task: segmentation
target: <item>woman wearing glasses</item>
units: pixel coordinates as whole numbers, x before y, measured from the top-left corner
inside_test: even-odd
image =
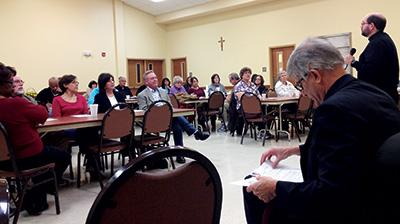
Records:
[[[53,101],[52,113],[54,118],[66,116],[76,115],[83,114],[88,114],[88,107],[86,101],[84,97],[78,94],[79,83],[77,80],[76,76],[72,75],[64,75],[59,82],[59,86],[63,93],[62,95],[54,98]]]

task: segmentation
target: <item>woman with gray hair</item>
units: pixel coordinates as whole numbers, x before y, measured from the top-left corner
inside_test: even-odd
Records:
[[[182,77],[178,76],[175,76],[173,79],[173,85],[170,89],[170,94],[176,95],[178,93],[183,93],[188,94],[185,89],[182,85],[183,84],[183,80]]]
[[[275,88],[275,92],[276,92],[278,97],[295,97],[300,95],[300,91],[297,90],[291,82],[287,81],[287,75],[286,71],[281,71],[280,73],[279,71],[278,77],[279,81],[276,83]]]

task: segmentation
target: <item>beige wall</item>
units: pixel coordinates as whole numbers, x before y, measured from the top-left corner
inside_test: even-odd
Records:
[[[90,79],[96,79],[101,72],[107,72],[116,73],[113,23],[113,9],[111,0],[68,0],[64,1],[40,0],[2,0],[0,10],[0,25],[2,29],[0,37],[0,61],[15,67],[22,78],[26,81],[25,88],[32,87],[38,91],[47,86],[47,79],[51,76],[60,76],[70,73],[78,76],[80,83],[80,90],[85,90]],[[84,51],[92,52],[92,57],[83,56]],[[107,57],[100,57],[103,50],[107,53]]]
[[[3,29],[0,36],[0,61],[15,67],[26,82],[25,88],[32,87],[38,91],[47,86],[48,77],[71,73],[77,75],[81,84],[79,90],[85,90],[88,82],[92,79],[96,79],[100,72],[109,72],[116,76],[126,74],[126,58],[166,59],[166,76],[171,77],[170,58],[188,57],[188,71],[199,77],[201,86],[209,85],[211,73],[219,73],[224,84],[229,85],[226,75],[233,71],[238,72],[242,66],[250,66],[255,73],[261,73],[268,79],[269,73],[269,47],[293,44],[297,45],[308,35],[324,35],[348,32],[352,32],[353,46],[358,49],[357,58],[369,41],[360,35],[360,23],[366,12],[381,11],[388,17],[387,31],[398,45],[400,42],[400,30],[396,29],[400,16],[400,2],[393,0],[381,0],[378,4],[371,0],[283,0],[255,7],[238,10],[232,12],[166,25],[155,24],[156,18],[126,5],[119,0],[2,0],[0,10],[0,24]],[[226,40],[222,53],[218,41],[221,36]],[[83,57],[83,51],[90,51],[93,55],[89,57]],[[268,72],[261,72],[261,67],[268,67]],[[108,53],[106,58],[101,57],[101,51]]]
[[[352,44],[358,51],[356,55],[356,59],[369,41],[360,35],[360,22],[367,12],[380,11],[388,18],[387,31],[398,45],[400,44],[400,30],[396,29],[400,20],[400,2],[393,0],[383,0],[378,3],[371,0],[298,0],[288,1],[284,0],[251,8],[209,17],[205,19],[198,19],[178,23],[167,26],[168,51],[170,57],[188,57],[188,71],[199,77],[200,85],[204,86],[210,83],[209,77],[214,73],[219,73],[224,84],[229,85],[227,75],[231,72],[238,72],[244,65],[252,68],[254,73],[262,74],[269,84],[269,57],[269,47],[293,44],[298,45],[305,37],[350,32],[352,33]],[[221,36],[226,40],[222,53],[218,41]],[[267,72],[262,72],[262,67],[267,67]]]

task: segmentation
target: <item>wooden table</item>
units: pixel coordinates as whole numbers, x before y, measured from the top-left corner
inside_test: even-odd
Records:
[[[282,129],[282,111],[281,109],[282,105],[287,104],[294,103],[298,103],[299,97],[268,97],[270,98],[263,99],[261,100],[261,104],[266,106],[270,105],[275,106],[273,105],[278,106],[279,110],[279,121],[280,127],[278,131],[277,129],[277,132],[284,133],[288,135],[288,139],[290,142],[290,136],[289,132]],[[277,138],[279,137],[277,136],[276,136]]]
[[[103,114],[99,114],[95,117],[88,115],[80,115],[65,117],[60,117],[56,119],[50,118],[42,125],[38,125],[38,133],[42,132],[57,131],[61,130],[81,128],[88,127],[101,126],[104,113]],[[195,109],[181,109],[173,108],[173,117],[184,116],[194,115]],[[140,110],[135,110],[135,121],[139,121],[143,120],[144,115],[146,111]]]

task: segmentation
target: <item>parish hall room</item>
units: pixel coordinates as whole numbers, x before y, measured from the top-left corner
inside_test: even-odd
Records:
[[[184,84],[188,78],[196,77],[200,88],[206,92],[213,81],[212,76],[218,74],[220,83],[225,87],[227,93],[235,91],[229,77],[231,73],[239,74],[242,68],[247,67],[255,74],[261,75],[266,90],[273,90],[279,78],[277,74],[287,70],[287,62],[291,53],[307,37],[322,37],[331,42],[345,58],[353,47],[357,50],[354,54],[356,61],[370,41],[361,35],[360,24],[367,13],[380,12],[387,18],[386,32],[398,47],[400,39],[400,29],[396,28],[400,22],[400,2],[393,0],[372,1],[368,0],[168,0],[161,1],[141,0],[0,0],[0,24],[3,28],[0,37],[0,62],[14,68],[22,80],[25,94],[35,97],[42,90],[49,87],[49,78],[72,74],[77,78],[79,95],[85,95],[91,80],[98,81],[99,74],[106,73],[112,74],[116,87],[121,77],[126,78],[126,83],[134,97],[140,87],[146,83],[142,75],[148,70],[153,70],[160,86],[163,79],[168,78],[172,87],[174,76],[180,76]],[[233,183],[242,180],[259,166],[262,153],[272,147],[287,146],[297,146],[305,142],[309,133],[312,119],[309,125],[301,125],[297,134],[291,122],[287,132],[278,133],[282,119],[275,117],[275,126],[270,124],[272,138],[262,138],[268,133],[256,131],[232,135],[228,131],[218,131],[223,125],[222,119],[217,119],[215,126],[208,122],[209,127],[202,127],[197,120],[190,121],[195,128],[211,136],[203,141],[183,133],[184,146],[202,154],[214,165],[220,177],[222,189],[222,206],[219,223],[246,223],[243,196],[243,187]],[[53,195],[47,194],[48,209],[35,217],[22,210],[17,223],[85,223],[93,204],[101,191],[98,181],[83,178],[86,172],[82,171],[82,185],[77,188],[78,146],[74,144],[71,149],[72,170],[66,169],[63,176],[70,184],[58,187],[60,214],[56,215],[56,202]],[[300,157],[294,156],[280,162],[295,168],[300,168]],[[114,160],[114,173],[122,167],[122,159],[115,155]],[[346,72],[357,79],[357,70],[351,66],[346,66]],[[140,125],[135,124],[135,135],[142,132]],[[105,178],[110,179],[110,168],[104,172]],[[175,145],[172,133],[168,145]],[[288,75],[288,82],[295,84],[295,80]],[[153,169],[149,173],[156,173],[163,169]],[[189,107],[194,112],[198,105]],[[164,223],[175,223],[173,218]],[[174,162],[177,167],[186,165]],[[169,202],[165,201],[163,206],[169,206]],[[127,98],[137,102],[135,97]],[[75,175],[71,180],[71,170]]]

